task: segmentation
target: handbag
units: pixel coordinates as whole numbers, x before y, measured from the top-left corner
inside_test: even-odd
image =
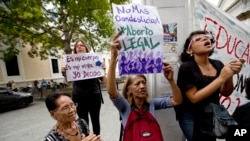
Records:
[[[229,130],[230,126],[237,125],[237,123],[229,113],[226,108],[222,105],[217,104],[213,103],[209,103],[211,104],[206,105],[203,112],[205,113],[202,116],[201,128],[201,132],[206,133],[217,138],[225,138],[226,134],[227,136],[228,128]]]

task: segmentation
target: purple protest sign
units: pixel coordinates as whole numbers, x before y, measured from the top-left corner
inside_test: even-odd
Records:
[[[118,62],[119,70],[119,75],[138,74],[161,73],[162,69],[163,51],[163,30],[161,21],[158,13],[156,7],[137,4],[120,5],[112,4],[113,9],[114,17],[113,17],[117,31],[122,31],[122,34],[119,39],[123,48],[119,52]]]

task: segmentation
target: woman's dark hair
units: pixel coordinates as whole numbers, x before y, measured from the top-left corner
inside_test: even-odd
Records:
[[[202,34],[212,34],[212,33],[207,31],[201,30],[196,30],[198,31],[193,31],[186,40],[184,44],[183,52],[181,53],[180,60],[183,62],[187,61],[194,58],[193,57],[193,56],[187,53],[186,52],[186,51],[188,48],[193,36],[195,35]],[[214,36],[211,40],[211,43],[214,44],[215,42]],[[210,52],[209,56],[212,55],[213,51],[211,51],[211,54]]]
[[[245,81],[245,86],[246,98],[250,100],[250,77],[248,77]]]
[[[67,97],[71,98],[71,94],[67,92],[55,92],[50,94],[46,97],[45,102],[46,106],[48,110],[48,111],[52,111],[56,109],[57,108],[56,101],[56,100],[62,96],[69,96]]]

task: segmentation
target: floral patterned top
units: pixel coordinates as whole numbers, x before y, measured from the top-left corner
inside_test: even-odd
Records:
[[[52,128],[46,136],[45,135],[45,140],[43,141],[68,141],[67,139],[53,128],[53,130]],[[88,124],[87,124],[85,120],[78,118],[76,121],[77,124],[79,128],[81,136],[81,138],[83,134],[86,136],[88,136],[90,131],[89,130]]]

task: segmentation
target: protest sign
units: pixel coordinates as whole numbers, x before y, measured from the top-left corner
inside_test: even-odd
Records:
[[[67,81],[73,81],[87,79],[96,78],[104,76],[104,71],[102,67],[102,63],[101,61],[103,60],[101,54],[97,53],[81,53],[77,54],[71,54],[65,55],[65,60],[67,72],[66,70]]]
[[[209,4],[205,1],[197,0],[195,7],[194,15],[195,23],[195,29],[202,29],[210,31],[213,33],[216,41],[214,46],[215,48],[213,53],[212,58],[220,60],[226,64],[233,60],[238,59],[245,59],[246,61],[244,64],[240,73],[234,76],[233,80],[235,89],[233,93],[232,93],[230,97],[221,97],[220,102],[228,109],[230,113],[233,113],[236,107],[246,102],[244,84],[246,78],[250,76],[250,36],[249,27],[239,22],[238,20],[224,12]]]
[[[119,52],[118,63],[119,75],[138,74],[161,73],[162,69],[163,47],[163,30],[159,15],[157,11],[156,7],[137,4],[120,5],[112,4],[114,17],[113,17],[117,31],[122,31],[122,34],[119,39],[122,46],[122,48]]]

